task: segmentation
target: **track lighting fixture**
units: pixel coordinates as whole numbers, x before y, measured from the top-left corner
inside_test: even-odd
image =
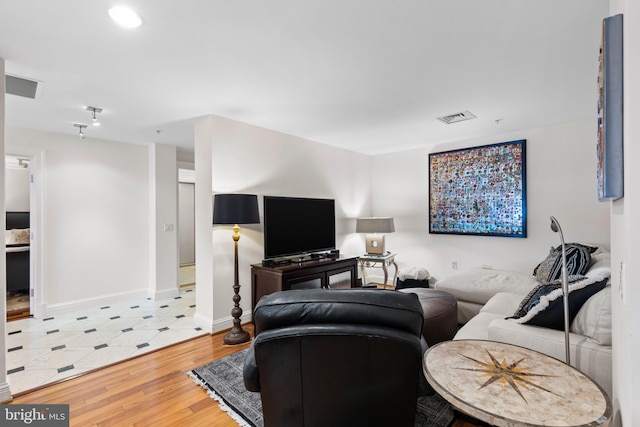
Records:
[[[29,168],[30,163],[30,159],[28,158],[16,158],[17,161],[18,159],[18,166],[22,168]]]
[[[80,124],[76,123],[72,126],[80,128],[79,129],[79,135],[80,139],[84,139],[84,129],[87,128],[87,125],[83,124]]]
[[[96,113],[99,113],[103,111],[102,108],[93,107],[91,106],[87,106],[86,109],[87,110],[91,112],[92,112],[92,122],[93,126],[100,126],[100,122],[98,120],[96,116]]]

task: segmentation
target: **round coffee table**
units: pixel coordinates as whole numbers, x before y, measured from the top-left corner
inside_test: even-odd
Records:
[[[481,340],[456,340],[443,342],[432,347],[425,353],[423,367],[426,378],[433,389],[460,411],[480,420],[497,426],[609,426],[612,411],[611,402],[602,388],[578,370],[554,358],[532,350],[508,344]]]

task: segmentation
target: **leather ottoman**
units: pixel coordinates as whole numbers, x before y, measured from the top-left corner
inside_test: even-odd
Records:
[[[398,290],[400,292],[416,294],[423,309],[424,317],[423,336],[430,347],[440,342],[453,339],[458,330],[457,313],[457,302],[455,296],[447,292],[429,288],[407,288]]]

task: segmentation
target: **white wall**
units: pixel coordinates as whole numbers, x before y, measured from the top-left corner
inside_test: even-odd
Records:
[[[355,256],[361,253],[355,231],[355,218],[370,212],[370,157],[266,129],[214,116],[210,116],[201,120],[196,126],[196,272],[198,278],[197,293],[202,284],[199,277],[211,277],[213,289],[212,308],[202,307],[203,318],[212,316],[209,326],[218,330],[230,327],[230,311],[232,307],[233,263],[233,244],[231,227],[211,226],[211,202],[207,200],[207,206],[198,205],[200,197],[213,197],[198,190],[199,186],[207,188],[207,183],[199,184],[204,167],[199,167],[202,155],[211,158],[210,188],[214,194],[230,192],[255,194],[259,195],[260,211],[262,219],[262,195],[293,196],[332,198],[336,200],[336,242],[345,256]],[[262,224],[241,226],[239,246],[239,279],[241,286],[241,306],[244,311],[243,321],[249,320],[251,308],[250,265],[261,262],[263,255]],[[212,270],[207,272],[208,266],[202,266],[199,255],[198,237],[207,230],[213,239],[210,262],[207,254],[201,259],[212,263]],[[200,294],[198,294],[199,305],[196,309],[200,314]]]
[[[26,168],[11,166],[5,163],[5,211],[12,212],[27,212],[30,210],[29,177],[30,169]]]
[[[589,120],[481,139],[461,141],[440,146],[370,157],[230,120],[212,116],[200,121],[210,151],[203,152],[211,158],[211,193],[233,192],[276,195],[336,198],[337,243],[344,256],[357,256],[364,252],[363,236],[355,233],[355,218],[366,215],[391,216],[395,218],[396,232],[386,236],[388,249],[398,254],[399,267],[424,266],[438,279],[452,273],[451,262],[456,260],[460,269],[490,265],[495,269],[508,269],[530,273],[537,263],[545,257],[550,247],[559,245],[559,237],[549,229],[549,215],[555,215],[560,222],[567,241],[582,241],[609,247],[609,205],[597,202],[595,186],[595,124]],[[427,214],[428,152],[523,139],[527,139],[528,239],[471,236],[429,235]],[[213,286],[208,325],[216,331],[229,326],[233,277],[233,246],[230,227],[211,227],[211,214],[199,212],[206,226],[197,229],[197,235],[211,231],[214,239],[207,259],[212,267],[208,275]],[[241,227],[240,254],[240,281],[244,320],[248,320],[250,308],[250,264],[259,262],[263,257],[262,225]],[[369,279],[382,281],[381,269],[369,269]]]
[[[149,285],[149,186],[147,146],[123,144],[89,138],[82,140],[73,136],[8,127],[6,131],[6,150],[14,154],[40,157],[41,163],[36,178],[41,186],[42,226],[37,237],[42,245],[42,283],[35,296],[38,311],[48,312],[106,301],[110,298],[120,299],[133,296],[146,296]]]
[[[435,278],[442,278],[455,272],[452,268],[452,261],[457,261],[458,270],[489,265],[493,268],[529,272],[547,255],[550,247],[559,245],[559,236],[549,229],[549,216],[554,215],[560,222],[566,240],[588,242],[609,247],[609,210],[607,205],[597,201],[595,173],[596,157],[595,141],[596,135],[595,120],[586,120],[545,128],[533,129],[517,133],[455,142],[421,149],[376,156],[373,160],[372,189],[373,213],[378,216],[394,216],[396,232],[386,235],[386,249],[398,253],[396,260],[401,267],[424,266]],[[509,141],[526,138],[526,154],[528,238],[515,238],[429,234],[428,211],[428,153]]]
[[[0,402],[7,402],[11,397],[9,386],[7,382],[6,365],[6,345],[4,337],[6,336],[6,305],[6,249],[3,245],[0,251],[0,314],[0,333],[2,337],[0,340]],[[5,78],[0,79],[0,158],[4,158],[5,150],[5,145],[4,141],[5,135]],[[4,169],[5,171],[4,161],[0,166],[0,176],[2,176],[2,184],[0,187],[0,229],[4,234],[5,224],[5,220]],[[5,63],[4,59],[0,57],[0,75],[4,76],[5,67]]]
[[[195,223],[196,291],[196,298],[198,302],[194,316],[194,322],[205,331],[212,332],[220,330],[230,326],[227,321],[227,317],[222,313],[214,313],[213,308],[214,293],[213,264],[213,241],[211,234],[213,208],[212,197],[212,142],[213,126],[211,118],[204,118],[196,122],[194,130],[194,149],[195,201]],[[241,304],[246,307],[246,300]]]
[[[178,193],[178,208],[179,214],[178,223],[179,257],[179,264],[184,265],[193,264],[195,261],[195,233],[194,229],[195,225],[194,206],[194,183],[189,183],[179,182]]]
[[[148,179],[149,191],[148,215],[149,233],[148,249],[149,253],[149,289],[148,296],[152,298],[168,297],[174,297],[178,295],[178,215],[177,203],[178,173],[176,162],[176,147],[163,144],[153,144],[148,147],[148,163],[149,175]]]
[[[640,277],[640,202],[640,170],[637,163],[640,158],[640,124],[637,119],[640,112],[640,87],[637,82],[640,71],[640,10],[638,2],[634,0],[612,0],[611,5],[611,15],[623,12],[624,86],[624,198],[611,203],[612,286],[613,342],[613,370],[614,408],[616,416],[614,426],[640,426],[640,406],[638,402],[640,394],[640,366],[637,362],[640,358],[640,288],[636,278]]]

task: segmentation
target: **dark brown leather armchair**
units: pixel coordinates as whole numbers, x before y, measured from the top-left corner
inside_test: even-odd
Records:
[[[347,289],[316,289],[279,292],[263,297],[254,309],[255,337],[245,363],[244,372],[245,385],[248,390],[260,392],[265,427],[339,427],[376,426],[413,427],[414,423],[424,347],[421,341],[423,322],[422,308],[415,294],[408,294],[387,290]]]

